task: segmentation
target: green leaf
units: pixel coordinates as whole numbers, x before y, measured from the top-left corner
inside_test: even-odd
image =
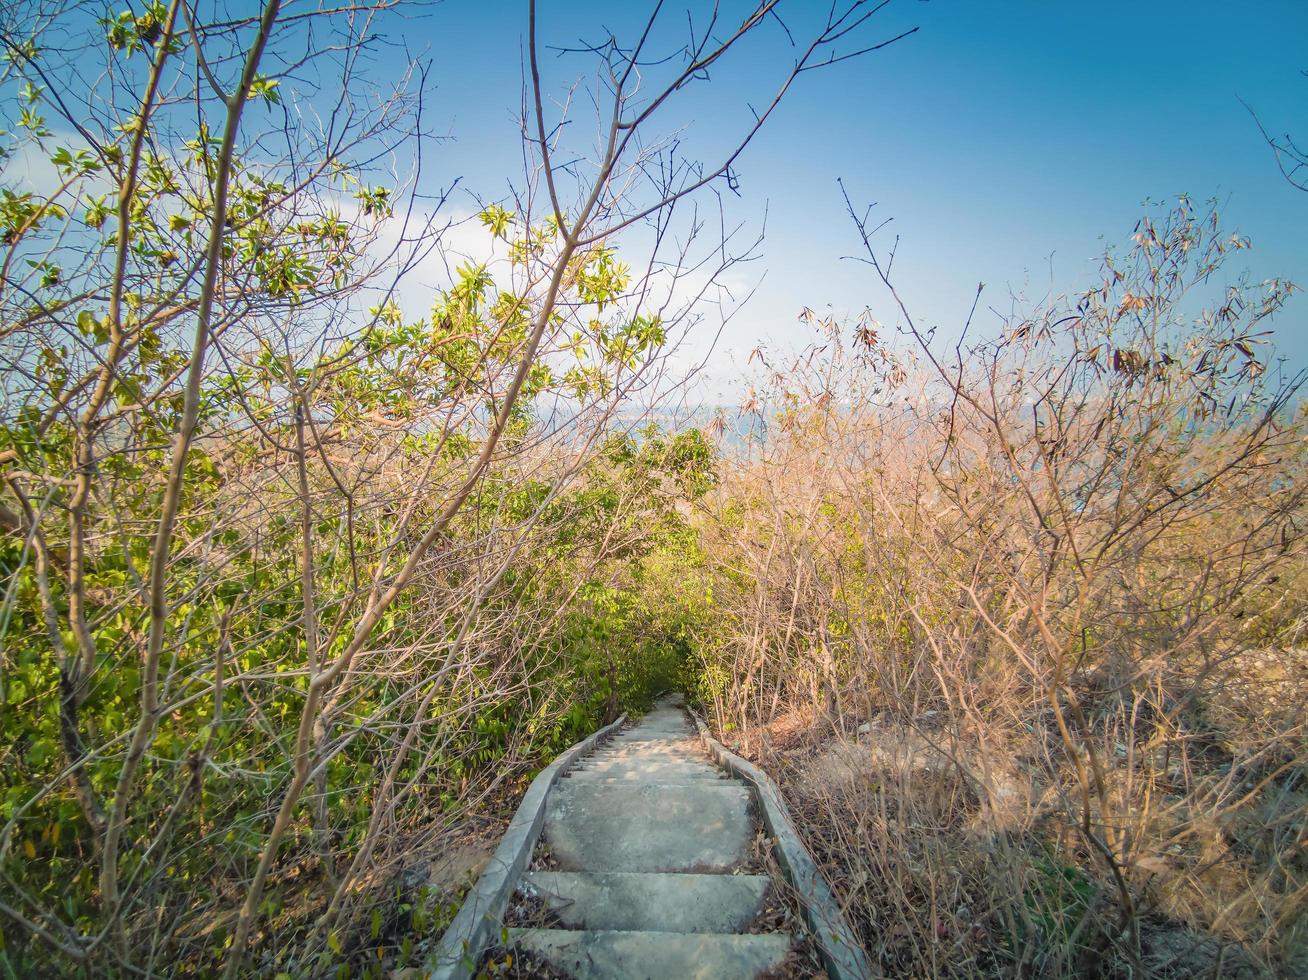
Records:
[[[57,748],[53,740],[44,739],[34,742],[27,752],[26,758],[28,763],[35,767],[43,766],[45,762],[56,754]]]
[[[257,76],[251,84],[248,99],[263,98],[268,105],[280,103],[280,96],[277,90],[279,80],[269,78],[265,76]]]

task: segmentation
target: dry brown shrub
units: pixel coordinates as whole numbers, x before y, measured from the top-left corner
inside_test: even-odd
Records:
[[[1102,283],[1071,301],[1006,323],[997,339],[942,354],[899,307],[910,352],[885,347],[878,325],[863,319],[848,343],[844,326],[822,320],[820,345],[769,376],[752,405],[769,434],[730,463],[703,525],[722,619],[703,645],[702,695],[723,735],[779,772],[869,949],[896,975],[1258,975],[1303,969],[1308,945],[1305,750],[1305,414],[1293,404],[1301,379],[1270,378],[1257,343],[1293,287],[1278,281],[1213,287],[1225,257],[1248,246],[1185,202],[1138,225],[1131,250],[1105,258]],[[780,748],[770,726],[783,717],[792,732]],[[807,737],[793,735],[795,717],[812,719]]]

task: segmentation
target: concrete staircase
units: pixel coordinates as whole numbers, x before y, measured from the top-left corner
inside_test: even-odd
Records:
[[[510,929],[510,945],[530,952],[561,972],[579,978],[752,978],[780,967],[792,945],[789,933],[746,933],[762,907],[770,882],[765,875],[743,873],[756,831],[748,788],[712,763],[684,712],[670,699],[591,755],[558,782],[548,799],[542,840],[557,870],[527,872],[518,893],[537,897],[558,927]]]

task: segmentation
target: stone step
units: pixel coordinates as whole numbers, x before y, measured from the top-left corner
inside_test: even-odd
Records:
[[[535,953],[557,969],[581,980],[612,980],[616,978],[640,978],[650,980],[749,980],[779,967],[791,947],[791,938],[784,934],[746,935],[731,934],[610,931],[581,931],[542,929],[512,929],[509,933],[510,943]]]
[[[608,764],[630,762],[675,763],[691,763],[710,766],[717,768],[708,756],[682,752],[651,751],[653,752],[637,752],[609,753],[588,757],[579,761],[580,765]]]
[[[633,756],[629,757],[610,757],[585,760],[574,769],[608,768],[617,767],[643,767],[677,766],[695,768],[705,768],[719,772],[724,771],[706,759],[670,756]]]
[[[638,757],[603,758],[584,761],[572,771],[601,768],[645,768],[650,769],[664,767],[699,768],[721,773],[723,770],[704,759],[671,757]]]
[[[619,736],[638,731],[653,731],[686,732],[690,731],[694,728],[684,716],[676,715],[659,715],[651,714],[632,726],[616,733]]]
[[[668,766],[703,767],[718,771],[722,770],[707,758],[681,755],[650,754],[646,755],[617,756],[589,758],[581,761],[576,768],[644,766]]]
[[[586,761],[593,759],[697,759],[703,761],[709,761],[708,752],[698,752],[672,747],[660,742],[641,742],[639,746],[626,746],[586,756]]]
[[[679,710],[656,709],[646,714],[632,726],[628,727],[625,731],[648,728],[686,728],[691,727],[688,719],[684,713]]]
[[[745,787],[736,781],[704,781],[695,785],[665,786],[649,783],[627,785],[587,782],[574,778],[559,782],[548,798],[543,837],[562,871],[709,872],[728,870],[746,858],[753,830],[749,814],[749,794]]]
[[[633,730],[633,731],[616,736],[608,743],[610,746],[660,742],[671,745],[682,745],[688,747],[697,747],[702,745],[701,741],[688,732],[666,733],[644,730]]]
[[[695,786],[707,783],[730,783],[731,779],[724,774],[710,776],[696,773],[686,774],[673,774],[665,773],[653,778],[636,774],[616,775],[609,773],[592,773],[584,771],[578,771],[561,777],[565,780],[571,780],[585,784],[609,784],[623,786],[646,784],[668,787],[681,786]]]
[[[771,880],[763,875],[697,874],[529,872],[518,890],[541,898],[567,929],[650,931],[684,933],[737,933],[745,931],[760,911]]]
[[[648,768],[679,767],[685,769],[711,769],[714,773],[723,771],[707,759],[679,759],[669,755],[666,759],[653,756],[646,758],[640,755],[629,759],[587,759],[568,772],[575,772],[579,769]]]
[[[574,771],[597,774],[607,774],[626,777],[657,779],[661,775],[685,775],[696,774],[715,777],[723,771],[707,763],[684,761],[665,762],[657,760],[633,760],[627,761],[603,762],[581,766]]]
[[[586,759],[647,757],[692,758],[707,761],[710,757],[700,748],[693,749],[654,742],[645,742],[638,745],[630,745],[610,748],[598,751],[586,757]]]
[[[706,753],[703,743],[698,739],[675,737],[643,738],[626,737],[614,739],[595,751],[602,752],[642,750],[678,750],[691,751],[701,755]]]

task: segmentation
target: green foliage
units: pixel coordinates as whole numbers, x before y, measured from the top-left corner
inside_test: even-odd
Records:
[[[265,854],[271,870],[255,916],[287,940],[262,964],[272,972],[355,970],[354,950],[402,929],[437,929],[454,911],[411,901],[407,926],[363,914],[359,887],[343,888],[339,922],[320,931],[293,916],[333,895],[337,872],[398,827],[453,825],[494,786],[511,786],[619,711],[641,711],[659,691],[682,684],[708,591],[693,586],[703,561],[685,506],[716,485],[714,453],[700,432],[612,431],[581,451],[543,440],[542,405],[605,415],[610,397],[666,343],[666,324],[643,308],[628,265],[609,241],[573,249],[553,217],[534,222],[495,203],[480,214],[488,256],[504,249],[509,260],[466,261],[426,310],[413,311],[377,285],[376,242],[406,237],[402,181],[372,165],[380,137],[362,110],[328,140],[271,110],[292,99],[293,75],[254,72],[244,102],[213,90],[234,79],[251,26],[169,25],[170,6],[155,1],[61,21],[70,40],[87,31],[77,56],[6,37],[4,160],[39,158],[56,179],[37,188],[22,173],[0,172],[0,312],[9,364],[0,428],[3,509],[0,689],[0,885],[53,934],[92,944],[91,971],[129,969],[108,953],[149,933],[153,957],[209,967],[235,943],[233,915]],[[6,919],[0,972],[26,974],[58,958],[39,930]],[[411,582],[367,627],[371,583],[395,583],[426,530],[458,498]],[[312,727],[313,786],[299,796],[297,742]],[[232,156],[216,122],[239,109],[246,115]],[[269,44],[309,37],[306,18],[281,24]],[[388,139],[401,123],[403,101],[377,107]],[[292,799],[278,846],[268,844],[278,801]],[[324,686],[322,669],[349,649],[355,659]],[[188,31],[202,35],[207,66],[195,62]],[[88,129],[68,106],[103,110]],[[52,98],[48,78],[73,89]],[[197,317],[212,310],[197,344]],[[212,258],[214,293],[203,289]],[[176,917],[160,930],[158,909]]]
[[[1017,961],[1034,958],[1038,962],[1043,951],[1053,949],[1064,950],[1075,947],[1085,932],[1085,923],[1093,913],[1098,897],[1098,888],[1081,867],[1061,864],[1051,859],[1039,859],[1033,864],[1029,887],[1023,893],[1022,898],[1027,914],[1025,918],[1015,920],[1019,929],[1016,935],[1005,935],[1004,942]],[[1033,954],[1023,954],[1023,950],[1031,950]]]
[[[328,420],[361,458],[384,451],[403,472],[454,472],[480,449],[485,431],[475,413],[442,432],[424,422],[471,391],[490,390],[517,361],[536,314],[530,300],[501,287],[486,265],[469,264],[423,319],[409,319],[393,301],[374,307],[364,325],[297,366],[265,335],[253,333],[242,361],[202,378],[199,405],[202,431],[221,435],[190,450],[177,526],[178,556],[169,566],[168,704],[149,740],[147,765],[129,804],[134,840],[166,832],[155,851],[124,850],[121,874],[184,906],[214,888],[214,866],[248,877],[265,844],[267,801],[284,792],[290,775],[286,750],[305,704],[299,502],[294,494],[269,486],[249,511],[238,488],[265,452],[264,433],[294,441],[287,391],[314,379],[311,415]],[[135,271],[116,325],[101,295],[77,282],[76,301],[55,309],[54,328],[38,338],[26,406],[0,424],[0,447],[24,473],[72,473],[80,440],[76,419],[57,410],[59,395],[110,357],[121,331],[132,337],[107,392],[113,438],[101,433],[95,478],[106,491],[92,500],[84,525],[96,539],[115,542],[86,556],[83,575],[93,679],[72,714],[67,706],[68,656],[82,644],[71,623],[69,583],[57,564],[50,581],[59,641],[50,636],[29,544],[20,536],[0,536],[0,571],[13,599],[5,627],[6,665],[0,677],[0,820],[12,822],[4,870],[15,887],[77,930],[94,931],[103,911],[93,861],[97,838],[68,770],[67,724],[95,751],[82,767],[97,798],[113,798],[142,697],[141,642],[148,613],[142,592],[190,350],[186,331],[149,319],[168,299],[187,293],[211,226],[212,184],[189,179],[188,166],[208,174],[214,139],[202,129],[186,144],[184,162],[146,152],[131,202],[127,262]],[[675,504],[714,485],[712,452],[699,432],[669,437],[652,430],[636,438],[615,435],[566,492],[508,469],[491,472],[447,533],[451,542],[479,540],[482,520],[526,521],[542,509],[530,554],[486,601],[483,616],[562,611],[520,654],[513,694],[498,694],[502,673],[480,664],[449,683],[428,708],[434,717],[462,717],[467,702],[479,707],[448,732],[439,753],[401,767],[402,780],[428,766],[428,791],[408,805],[452,814],[502,767],[539,766],[620,710],[641,710],[661,690],[678,685],[699,609],[677,600],[679,580],[698,560],[693,536]],[[225,273],[246,283],[246,302],[307,309],[353,275],[364,228],[331,209],[294,202],[282,180],[236,160],[223,253]],[[663,341],[658,321],[618,312],[628,272],[609,249],[595,249],[576,260],[569,301],[588,313],[566,352],[573,362],[534,365],[505,440],[521,440],[534,424],[531,401],[555,393],[585,401],[611,390],[613,371],[633,369]],[[116,195],[78,192],[99,164],[83,150],[58,148],[52,156],[84,211],[71,217],[56,200],[3,188],[0,222],[17,253],[76,224],[91,255],[112,256],[120,233]],[[349,596],[360,573],[355,555],[379,553],[400,533],[401,511],[379,509],[362,516],[324,505],[315,516],[314,586],[321,596]],[[363,728],[325,767],[326,821],[347,853],[362,842],[385,770],[384,734]],[[435,632],[442,655],[458,631],[458,606],[433,617],[405,594],[388,609],[369,648],[424,649]],[[357,679],[342,727],[413,710],[413,692],[382,674]],[[524,251],[550,247],[550,229],[517,230],[511,214],[491,211],[487,228]],[[72,529],[63,506],[45,516],[41,529],[58,563],[67,556]],[[346,603],[324,605],[320,628],[340,650],[355,611]],[[385,188],[361,187],[356,193],[367,220],[386,220],[392,208]],[[28,263],[38,290],[68,289],[57,264]],[[25,935],[0,961],[23,973],[38,954]],[[224,652],[223,672],[248,679],[214,697],[215,651]],[[142,36],[121,19],[112,29],[130,54]],[[219,958],[231,935],[221,927],[208,936],[208,957]],[[273,891],[260,914],[275,916],[283,901]],[[314,481],[327,483],[323,463],[313,460]],[[396,438],[376,418],[405,426]]]
[[[614,436],[588,467],[581,487],[550,502],[543,524],[558,529],[542,548],[554,561],[539,575],[516,583],[536,604],[549,605],[554,596],[575,590],[575,597],[558,636],[543,653],[551,662],[560,656],[570,669],[558,698],[571,706],[553,737],[561,748],[623,710],[645,711],[659,692],[684,688],[693,639],[708,611],[703,595],[690,586],[703,562],[696,533],[677,508],[678,502],[700,494],[714,482],[714,455],[700,432],[692,430],[668,438],[651,427],[639,440],[627,435]],[[522,509],[535,506],[547,487],[523,488]]]

